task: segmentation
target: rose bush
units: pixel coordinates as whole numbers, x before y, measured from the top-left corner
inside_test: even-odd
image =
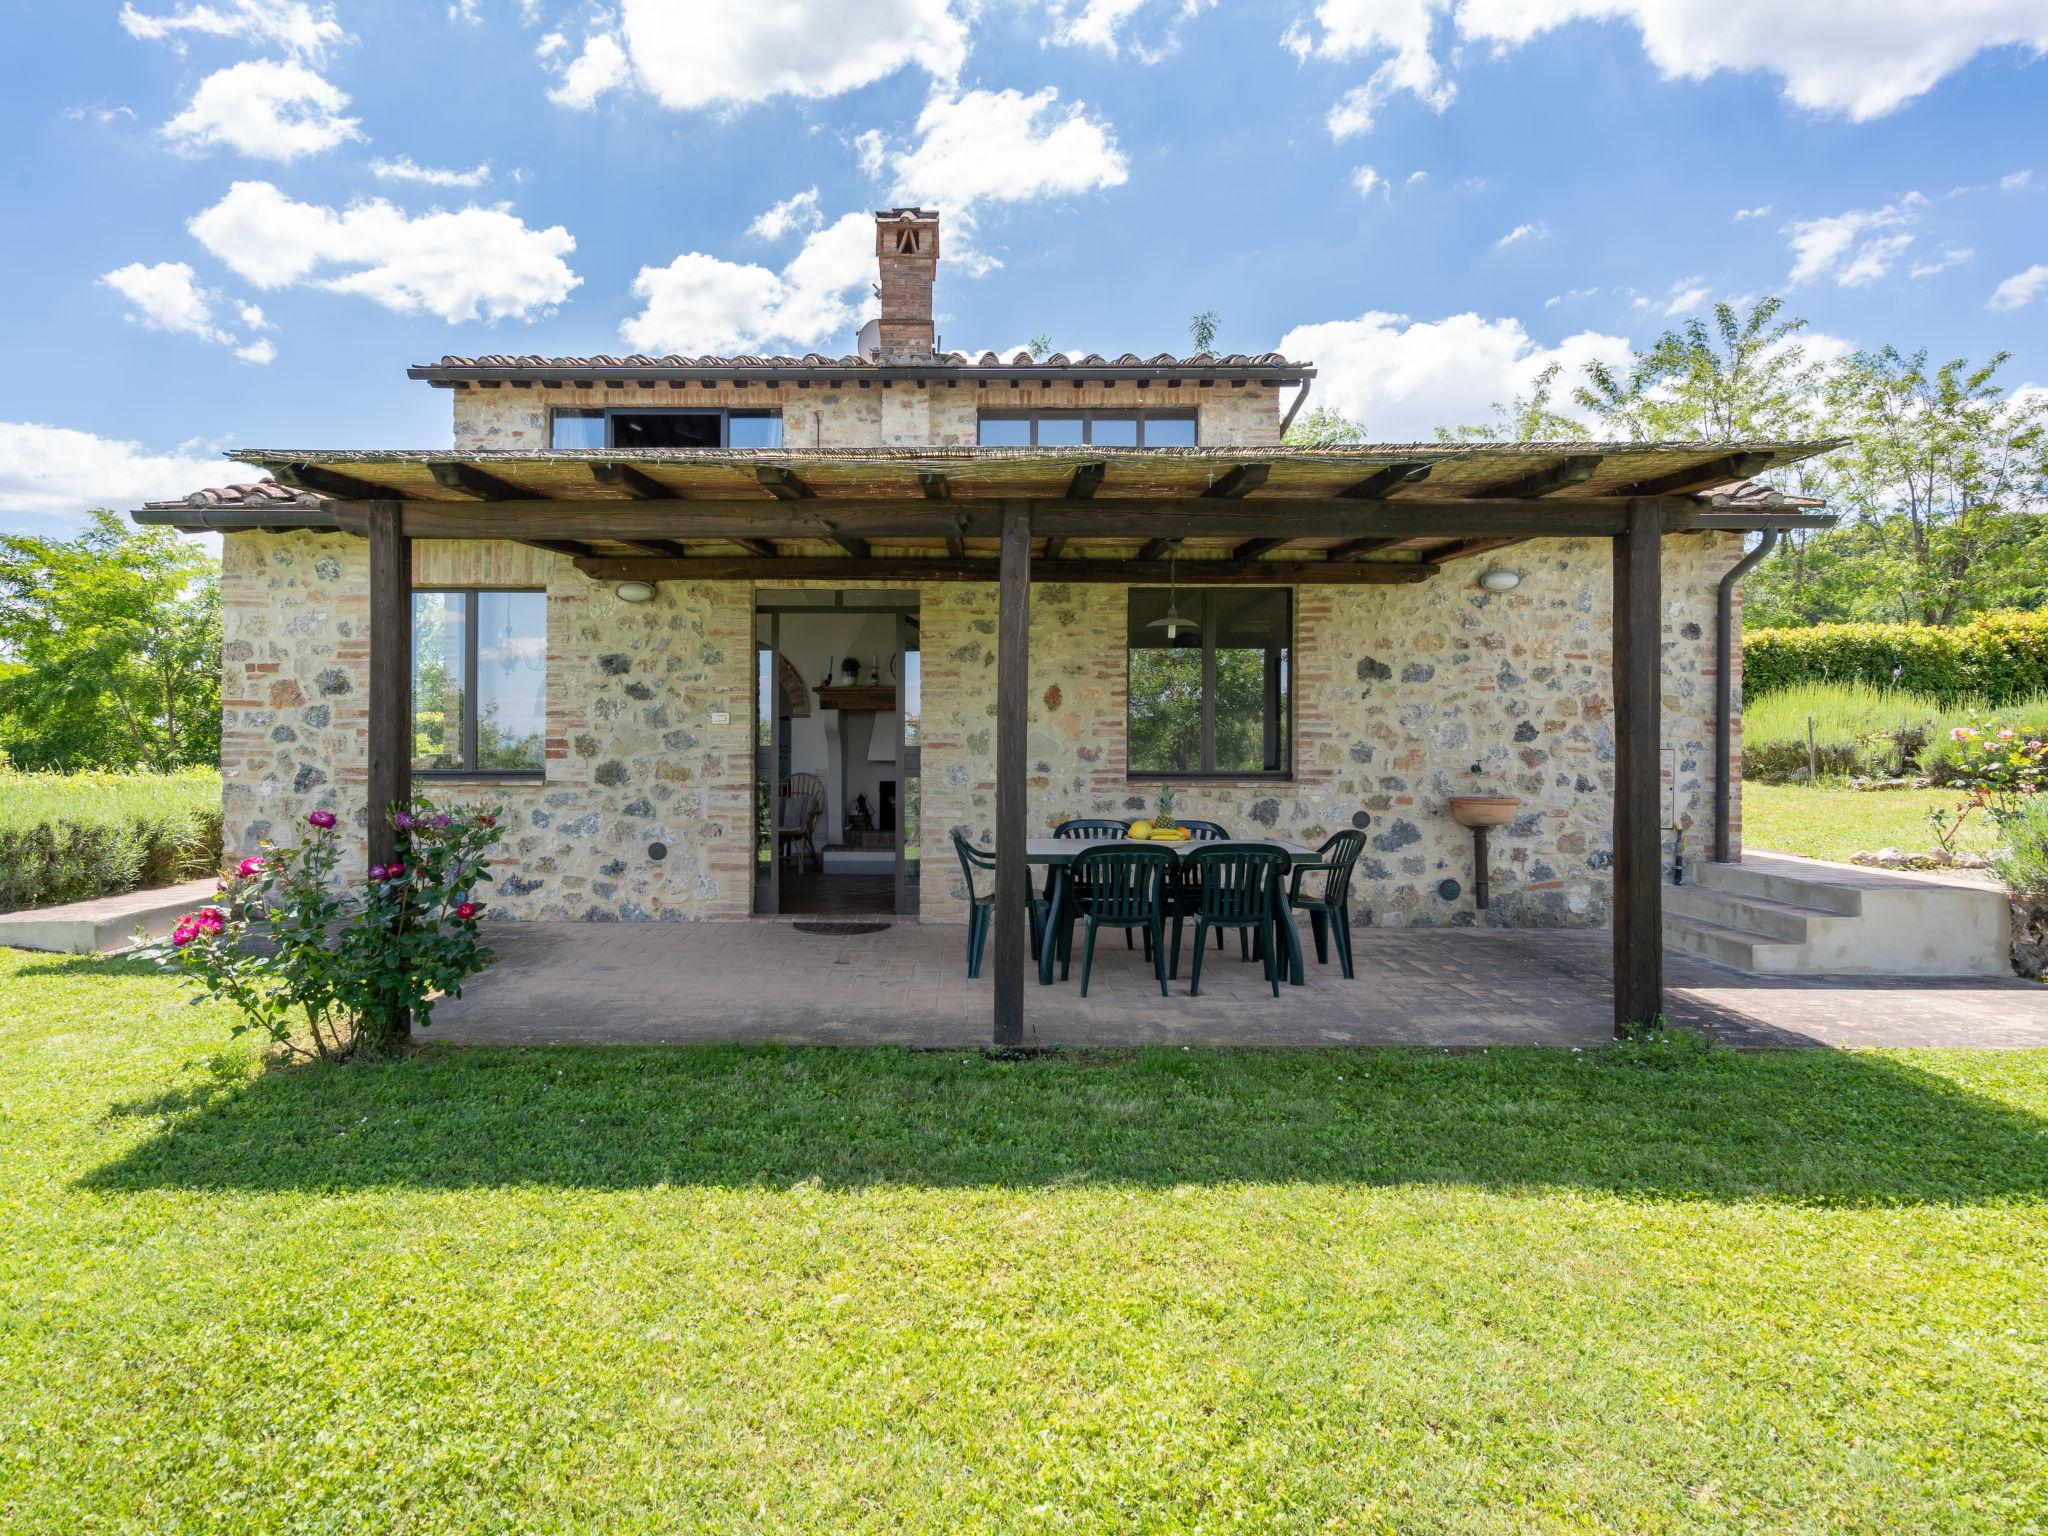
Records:
[[[361,883],[334,878],[342,854],[333,813],[315,810],[306,817],[308,832],[295,847],[263,843],[263,854],[243,859],[222,882],[214,904],[182,917],[167,941],[143,951],[198,983],[196,997],[230,1001],[242,1015],[233,1033],[257,1030],[290,1053],[329,1060],[396,1041],[409,1017],[426,1027],[439,997],[460,995],[462,983],[495,958],[480,938],[478,888],[492,880],[485,855],[499,837],[493,813],[471,806],[437,808],[419,799],[390,813],[400,856],[388,866],[372,866]]]

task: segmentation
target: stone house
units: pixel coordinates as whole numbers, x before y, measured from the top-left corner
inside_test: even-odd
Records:
[[[1316,369],[1276,355],[976,357],[940,349],[933,319],[938,215],[894,208],[876,214],[880,310],[845,357],[449,357],[408,370],[451,402],[451,446],[416,450],[239,452],[275,478],[148,505],[136,520],[224,535],[223,767],[228,846],[244,850],[325,806],[376,844],[367,806],[413,790],[503,805],[509,822],[491,906],[499,918],[619,922],[739,919],[767,911],[881,909],[949,923],[966,915],[951,831],[997,845],[1005,822],[1035,838],[1066,818],[1149,816],[1171,786],[1177,815],[1311,847],[1345,826],[1367,828],[1351,902],[1359,924],[1616,926],[1637,948],[1656,946],[1630,902],[1680,858],[1740,857],[1739,571],[1747,532],[1820,523],[1817,512],[1750,479],[1826,443],[1494,443],[1284,446]],[[1446,814],[1450,796],[1510,794],[1522,803],[1489,848],[1490,905],[1474,907],[1473,837]],[[807,773],[824,784],[793,816],[785,782]],[[794,847],[776,833],[815,809]],[[867,824],[846,820],[857,786]]]

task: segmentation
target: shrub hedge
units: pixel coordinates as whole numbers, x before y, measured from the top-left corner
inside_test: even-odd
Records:
[[[1744,636],[1742,681],[1750,699],[1804,683],[1859,683],[1929,695],[1950,706],[1972,695],[1997,706],[2048,691],[2048,612],[2004,612],[1950,628],[1902,624],[1844,624],[1757,630]]]
[[[219,869],[222,831],[221,780],[216,770],[190,770],[167,774],[89,772],[70,775],[0,771],[0,911],[50,905],[199,878]]]

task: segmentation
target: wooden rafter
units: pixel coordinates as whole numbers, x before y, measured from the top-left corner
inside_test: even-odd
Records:
[[[1633,496],[1671,495],[1707,489],[1732,482],[1745,480],[1768,469],[1775,458],[1771,453],[1735,453],[1681,470],[1635,482],[1615,493]]]
[[[1543,497],[1590,479],[1600,466],[1603,456],[1599,454],[1570,455],[1540,469],[1475,490],[1472,494],[1474,499],[1528,500]]]
[[[925,499],[935,501],[945,501],[950,499],[951,492],[947,476],[941,472],[920,472],[918,477]]]
[[[595,462],[590,465],[593,478],[598,483],[624,490],[631,498],[638,500],[670,500],[683,499],[680,492],[656,480],[630,464]]]
[[[487,501],[532,500],[531,493],[489,472],[472,465],[458,462],[431,462],[428,467],[436,484],[443,489],[474,500]]]
[[[1069,500],[1091,499],[1103,483],[1106,472],[1106,462],[1091,462],[1077,466],[1068,484],[1066,495]]]
[[[1518,537],[1478,537],[1464,540],[1428,551],[1426,558],[1431,564],[1440,565],[1490,552],[1524,542]]]
[[[1326,551],[1326,559],[1333,561],[1355,561],[1374,551],[1400,543],[1403,539],[1393,536],[1372,536],[1355,538],[1336,545]]]
[[[641,553],[660,557],[687,558],[689,553],[686,547],[678,541],[656,538],[637,538],[633,539],[620,539],[616,541]]]
[[[1357,500],[1377,500],[1387,498],[1404,485],[1418,483],[1430,476],[1433,466],[1430,462],[1407,462],[1388,465],[1338,493],[1341,498]]]
[[[815,493],[807,483],[792,471],[783,466],[761,465],[756,467],[756,477],[761,486],[778,500],[789,501],[815,499]]]
[[[294,464],[278,466],[274,472],[275,478],[288,486],[330,496],[353,500],[399,499],[402,493],[343,472],[319,466]]]
[[[860,558],[789,556],[770,562],[751,557],[704,556],[681,560],[602,556],[579,560],[578,569],[597,580],[789,580],[994,581],[997,562],[983,557],[887,556]],[[1289,561],[1242,563],[1226,560],[1190,560],[1169,564],[1161,560],[1071,559],[1032,561],[1033,580],[1043,582],[1165,584],[1171,575],[1182,586],[1264,584],[1405,584],[1426,580],[1436,568],[1428,563]]]
[[[523,538],[515,541],[527,546],[580,559],[595,558],[597,553],[592,546],[576,540]]]
[[[1217,478],[1202,494],[1208,499],[1238,499],[1246,496],[1264,484],[1271,471],[1271,464],[1253,462],[1236,465]]]
[[[1284,537],[1263,537],[1244,541],[1235,547],[1230,557],[1235,561],[1242,562],[1255,560],[1269,551],[1279,548],[1290,541]]]
[[[1142,546],[1136,558],[1142,562],[1158,561],[1177,550],[1183,542],[1183,538],[1178,536],[1161,536],[1150,539]]]

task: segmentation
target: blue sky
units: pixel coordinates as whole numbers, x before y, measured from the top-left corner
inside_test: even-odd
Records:
[[[946,346],[1013,348],[1044,332],[1064,351],[1185,350],[1189,315],[1213,307],[1226,350],[1284,349],[1323,366],[1314,401],[1346,409],[1387,441],[1480,416],[1550,362],[1617,357],[1713,300],[1783,292],[1823,349],[1888,342],[1949,355],[2011,350],[2010,384],[2048,381],[2048,0],[1324,0],[862,0],[649,1],[76,0],[16,17],[0,119],[15,153],[0,186],[8,281],[0,291],[0,530],[62,531],[95,502],[121,507],[230,478],[222,447],[441,446],[449,436],[447,396],[403,379],[403,366],[451,352],[848,351],[872,273],[870,209],[906,200],[940,207],[947,236],[938,300]]]

